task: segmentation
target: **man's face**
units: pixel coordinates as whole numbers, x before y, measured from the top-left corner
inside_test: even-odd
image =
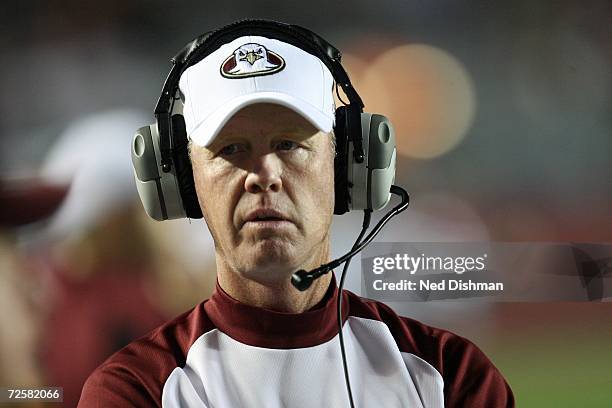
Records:
[[[334,153],[330,135],[319,131],[300,115],[289,109],[276,104],[255,104],[242,109],[230,119],[208,148],[192,145],[191,154],[196,190],[205,219],[215,241],[218,261],[245,277],[262,282],[288,278],[287,274],[304,267],[316,267],[327,261],[329,246],[328,235],[334,207]]]

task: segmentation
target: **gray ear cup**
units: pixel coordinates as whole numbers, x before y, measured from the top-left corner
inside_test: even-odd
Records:
[[[182,218],[186,216],[182,202],[174,168],[168,173],[161,171],[161,164],[159,148],[159,137],[157,126],[153,124],[138,129],[133,138],[131,153],[136,185],[144,209],[151,218],[160,221],[168,219]]]
[[[368,208],[375,210],[381,209],[389,202],[391,195],[390,190],[395,181],[396,167],[396,142],[394,129],[389,119],[382,115],[376,114],[372,114],[370,119],[368,153]]]
[[[365,155],[365,160],[360,164],[353,159],[352,144],[349,148],[348,157],[349,161],[348,170],[348,180],[350,200],[349,205],[350,210],[358,210],[369,209],[374,211],[383,208],[390,199],[390,188],[395,178],[396,151],[394,130],[389,120],[384,115],[365,113],[361,113],[362,137],[363,148]]]

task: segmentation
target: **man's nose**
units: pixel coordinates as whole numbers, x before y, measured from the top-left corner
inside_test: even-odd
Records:
[[[248,174],[245,181],[245,188],[248,193],[257,193],[270,191],[275,192],[279,192],[282,187],[281,175],[282,171],[282,166],[279,158],[273,153],[268,153],[256,157],[253,161],[253,165],[251,170]]]

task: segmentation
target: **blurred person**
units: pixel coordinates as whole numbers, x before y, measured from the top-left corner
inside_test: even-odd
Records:
[[[20,227],[39,222],[52,214],[58,207],[67,194],[68,186],[46,183],[38,178],[29,177],[10,180],[0,178],[0,328],[0,384],[4,387],[11,387],[23,389],[45,386],[46,382],[37,353],[40,337],[41,306],[37,295],[41,289],[41,282],[30,267],[18,244],[17,232]]]
[[[338,289],[333,274],[326,274],[298,291],[290,280],[295,271],[310,271],[330,261],[330,222],[337,206],[346,204],[337,197],[344,176],[335,176],[335,158],[343,159],[346,122],[339,123],[333,100],[333,81],[339,79],[352,105],[358,97],[324,41],[300,28],[275,23],[244,21],[195,40],[174,58],[175,67],[169,76],[156,111],[158,122],[150,137],[156,147],[156,169],[134,162],[138,174],[162,174],[154,182],[164,184],[170,169],[181,185],[181,202],[188,217],[203,215],[214,240],[218,283],[211,297],[114,354],[91,375],[84,386],[79,405],[111,407],[314,406],[350,406],[514,407],[513,393],[497,369],[474,344],[454,334],[396,314],[387,306]],[[162,186],[147,190],[150,179],[137,185],[148,213],[167,219],[177,201],[168,201]],[[181,134],[181,122],[167,122],[163,102],[177,94],[183,102],[184,131],[189,141],[189,157],[181,156],[182,143],[178,135],[167,146],[165,136]],[[346,385],[337,340],[344,333],[352,394]],[[149,139],[136,135],[135,156],[143,156]],[[336,301],[341,299],[343,330],[339,333],[336,324]],[[172,167],[163,161],[168,148],[172,150]],[[192,184],[183,182],[185,177],[193,176]],[[143,192],[157,191],[161,198]],[[334,138],[340,143],[334,152]]]
[[[167,316],[174,316],[181,313],[199,303],[203,297],[207,297],[212,294],[216,282],[214,250],[214,244],[208,230],[202,226],[203,222],[176,220],[164,223],[157,222],[148,217],[140,208],[135,215],[139,228],[143,228],[147,235],[150,251],[148,255],[155,268],[155,274],[154,281],[156,297],[156,302]],[[190,237],[187,242],[184,237]]]
[[[76,406],[84,382],[91,371],[110,355],[131,341],[164,321],[167,316],[156,302],[155,266],[151,257],[147,232],[142,228],[134,211],[137,200],[133,187],[133,178],[129,155],[126,151],[134,126],[142,121],[144,116],[140,111],[128,109],[115,109],[89,115],[78,119],[69,125],[50,150],[41,168],[41,175],[47,182],[70,183],[71,187],[60,208],[49,220],[45,229],[38,237],[35,247],[40,260],[38,266],[45,269],[51,278],[47,293],[47,308],[42,327],[43,333],[40,354],[48,383],[64,388],[64,405]]]

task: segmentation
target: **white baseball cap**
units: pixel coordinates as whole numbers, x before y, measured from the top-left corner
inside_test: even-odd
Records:
[[[300,114],[321,131],[330,132],[334,126],[335,112],[333,93],[334,80],[331,72],[319,58],[295,46],[285,42],[260,36],[243,36],[223,45],[201,61],[185,70],[179,81],[179,88],[184,97],[184,105],[183,110],[188,138],[199,146],[209,146],[227,121],[238,111],[248,105],[256,103],[275,103],[291,109]]]

